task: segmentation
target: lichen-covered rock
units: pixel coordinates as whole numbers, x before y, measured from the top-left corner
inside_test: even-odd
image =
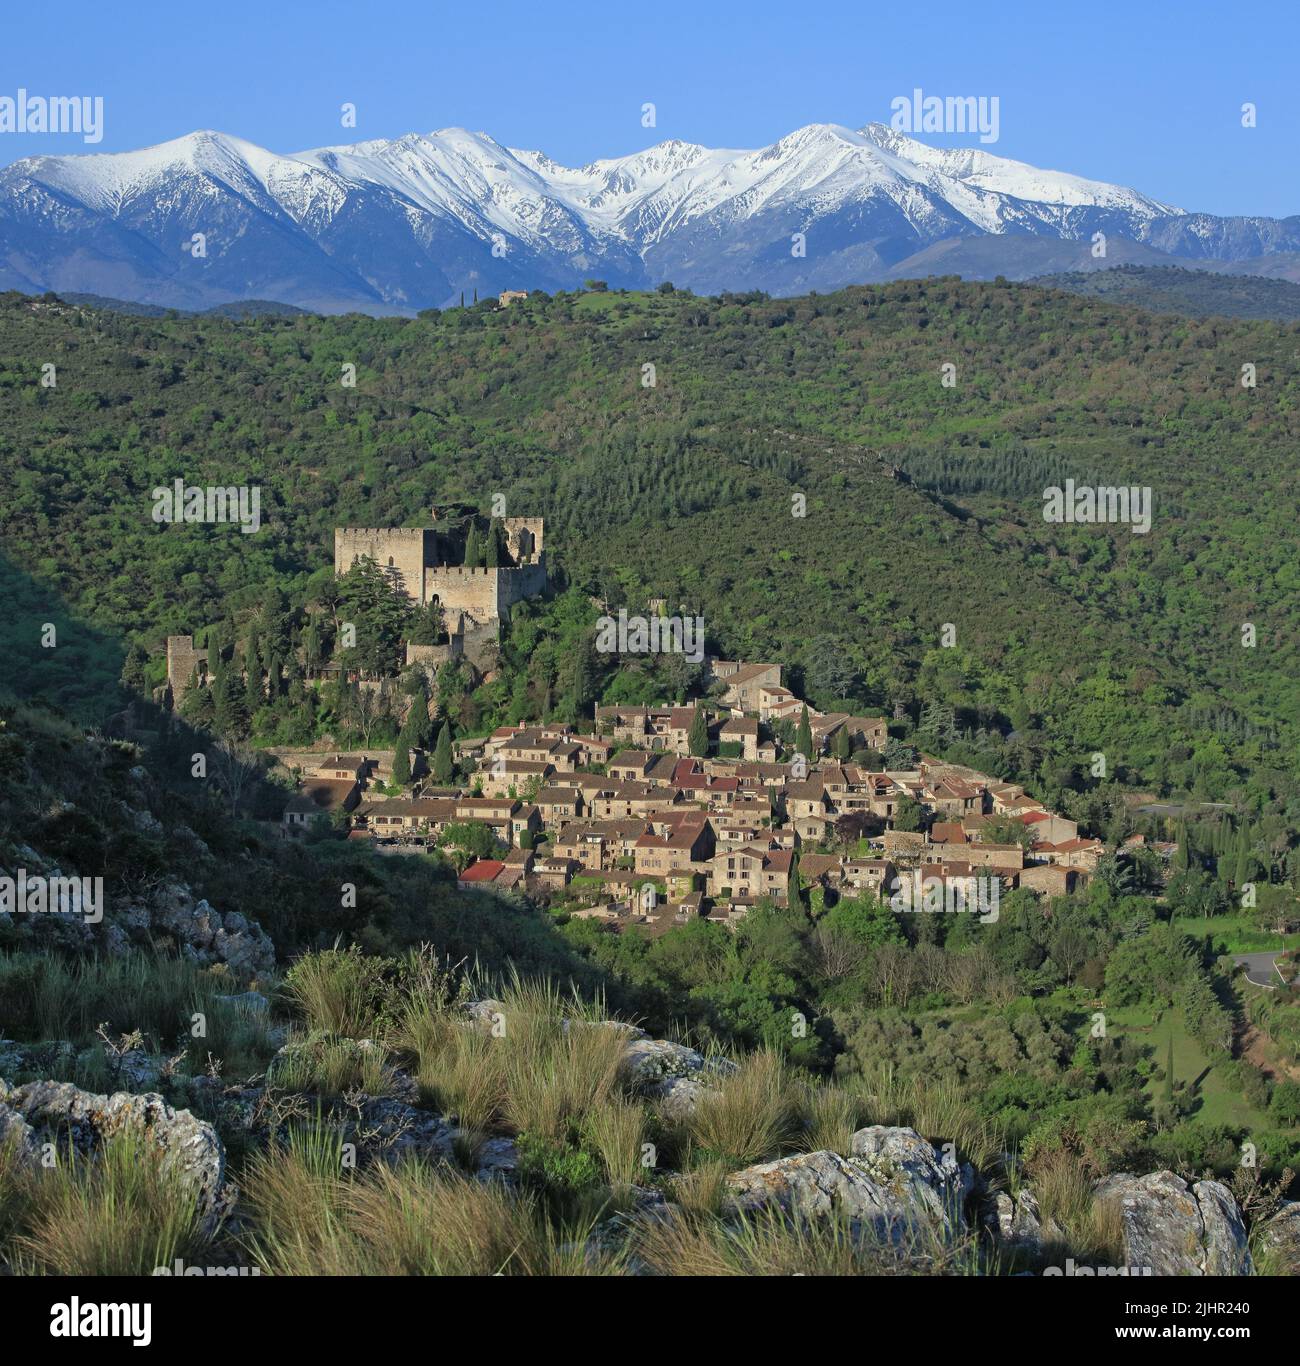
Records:
[[[4,1103],[0,1103],[0,1150],[5,1150],[20,1162],[34,1163],[38,1160],[39,1147],[34,1130],[21,1115]]]
[[[462,1008],[466,1019],[482,1028],[486,1031],[490,1031],[506,1018],[507,1011],[504,1003],[493,998],[484,998],[465,1002]]]
[[[114,1088],[139,1092],[150,1090],[158,1085],[163,1075],[164,1060],[160,1055],[150,1053],[141,1047],[131,1049],[116,1056],[108,1056],[109,1082]],[[101,1048],[94,1046],[83,1051],[80,1056],[84,1066],[90,1068],[106,1056]]]
[[[18,1074],[23,1073],[47,1075],[66,1071],[75,1065],[76,1050],[69,1041],[56,1039],[24,1044],[9,1040],[0,1040],[0,1080],[16,1081]]]
[[[963,1224],[965,1203],[975,1187],[975,1173],[969,1164],[958,1162],[952,1147],[937,1148],[909,1127],[870,1126],[853,1133],[850,1142],[850,1155],[858,1159],[876,1181],[892,1188],[909,1201],[924,1203],[935,1221],[957,1228]]]
[[[922,1246],[929,1237],[948,1242],[962,1228],[961,1212],[952,1197],[962,1188],[960,1171],[945,1169],[932,1147],[911,1130],[893,1130],[863,1140],[864,1157],[847,1157],[825,1150],[761,1163],[728,1176],[724,1213],[751,1213],[775,1207],[797,1220],[844,1219],[854,1232],[893,1246]],[[926,1161],[917,1144],[931,1149]]]
[[[201,1212],[211,1220],[224,1215],[233,1199],[233,1192],[225,1183],[225,1151],[214,1129],[187,1110],[174,1110],[158,1093],[139,1095],[123,1092],[104,1095],[87,1092],[69,1083],[40,1081],[13,1088],[0,1081],[0,1109],[19,1117],[29,1127],[35,1143],[71,1144],[81,1154],[93,1156],[108,1138],[129,1130],[151,1141],[161,1153],[163,1170],[173,1172],[194,1192]]]
[[[334,1107],[330,1119],[340,1126],[344,1141],[355,1145],[362,1163],[377,1159],[395,1160],[412,1157],[428,1161],[452,1160],[457,1129],[445,1119],[392,1098],[375,1098],[362,1101],[358,1111],[341,1106]]]
[[[275,953],[273,944],[260,927],[235,910],[223,915],[204,900],[195,901],[187,886],[173,883],[159,890],[148,907],[150,926],[173,935],[186,956],[199,963],[224,962],[236,977],[248,978],[269,972],[274,967]]]
[[[1260,1235],[1263,1249],[1267,1253],[1270,1264],[1266,1269],[1280,1274],[1291,1275],[1300,1275],[1300,1201],[1282,1201],[1274,1215],[1261,1226]]]
[[[642,1093],[646,1099],[650,1100],[661,1117],[670,1121],[683,1121],[692,1116],[703,1099],[716,1093],[716,1089],[697,1077],[673,1076],[645,1086]]]
[[[1003,1190],[993,1196],[989,1210],[993,1229],[1000,1243],[1009,1249],[1018,1250],[1033,1256],[1042,1252],[1045,1244],[1062,1237],[1059,1227],[1049,1219],[1045,1224],[1036,1198],[1028,1187],[1022,1187],[1013,1197]]]
[[[1202,1181],[1192,1185],[1168,1170],[1140,1176],[1124,1173],[1105,1178],[1094,1191],[1098,1200],[1114,1202],[1120,1211],[1123,1226],[1126,1266],[1142,1268],[1143,1273],[1160,1276],[1249,1275],[1251,1264],[1242,1216],[1233,1196],[1220,1182]]]
[[[625,1079],[632,1085],[652,1084],[670,1077],[686,1077],[705,1068],[705,1059],[698,1051],[667,1040],[642,1038],[629,1043],[625,1052],[623,1066]]]
[[[654,1104],[660,1115],[669,1120],[682,1120],[692,1115],[702,1099],[714,1092],[716,1080],[736,1072],[736,1064],[722,1057],[708,1057],[689,1047],[667,1040],[642,1037],[629,1042],[624,1057],[623,1072],[625,1080]]]

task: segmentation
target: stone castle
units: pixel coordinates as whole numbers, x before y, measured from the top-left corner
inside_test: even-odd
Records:
[[[408,660],[431,662],[463,654],[476,664],[485,662],[487,649],[498,642],[500,629],[514,604],[543,593],[547,582],[543,518],[502,518],[510,563],[492,568],[465,566],[465,532],[440,521],[435,507],[428,528],[335,528],[334,566],[336,574],[343,575],[360,559],[370,557],[418,606],[439,605],[450,640],[448,647],[408,647]]]

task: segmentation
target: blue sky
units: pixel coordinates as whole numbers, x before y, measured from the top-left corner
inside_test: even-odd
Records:
[[[102,95],[105,100],[103,152],[138,147],[205,127],[232,133],[282,152],[455,125],[484,130],[510,146],[536,147],[568,165],[629,152],[666,138],[742,148],[761,146],[806,123],[888,121],[891,99],[919,87],[927,94],[999,96],[1001,135],[990,152],[1139,188],[1166,202],[1217,213],[1300,213],[1300,78],[1300,7],[1291,0],[1239,9],[1216,3],[1031,3],[879,5],[866,0],[827,0],[806,6],[785,0],[717,0],[536,4],[483,0],[479,4],[216,0],[212,3],[65,0],[56,6],[12,6],[4,17],[0,94]],[[75,136],[0,134],[0,164],[35,153],[88,151]],[[1242,129],[1240,109],[1247,100],[1258,106],[1258,127]],[[339,126],[344,101],[358,106],[355,132]],[[641,107],[648,100],[657,107],[657,128],[641,127]],[[976,145],[974,137],[934,137],[939,145]]]

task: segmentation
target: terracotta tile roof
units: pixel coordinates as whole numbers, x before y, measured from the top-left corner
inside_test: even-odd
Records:
[[[461,872],[458,877],[458,882],[491,882],[500,874],[505,867],[504,863],[498,860],[480,859]]]

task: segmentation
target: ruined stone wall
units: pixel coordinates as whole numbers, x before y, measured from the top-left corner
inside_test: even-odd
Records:
[[[208,650],[195,650],[192,635],[166,637],[166,660],[168,684],[171,690],[174,705],[178,705],[197,666],[200,678],[205,677],[208,657]]]
[[[539,562],[544,548],[544,518],[515,517],[502,519],[502,525],[512,557],[520,564],[527,562]]]
[[[519,567],[494,571],[500,576],[497,593],[498,615],[508,618],[509,608],[516,603],[541,594],[546,588],[546,571],[543,557],[540,562],[527,564]]]

